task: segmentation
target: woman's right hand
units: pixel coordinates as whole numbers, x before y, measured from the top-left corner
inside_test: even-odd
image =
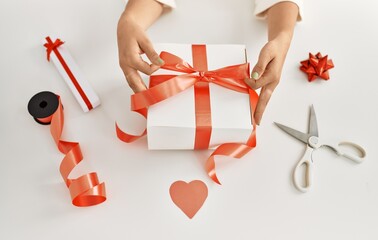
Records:
[[[133,17],[128,15],[127,10],[126,11],[122,14],[118,23],[117,33],[119,56],[119,64],[131,89],[136,93],[145,90],[146,87],[138,71],[142,72],[148,75],[150,75],[165,63],[159,56],[157,52],[155,51],[151,42],[145,32],[145,29],[140,25],[137,22]],[[141,54],[145,54],[151,62],[151,64],[148,63],[141,58]]]

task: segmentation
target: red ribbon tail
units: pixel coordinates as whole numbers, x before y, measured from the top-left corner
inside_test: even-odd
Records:
[[[129,143],[133,142],[139,139],[147,134],[147,130],[145,129],[141,135],[132,135],[125,132],[120,129],[117,123],[115,124],[116,130],[116,132],[118,139],[124,142]]]
[[[253,130],[246,144],[238,143],[225,143],[218,146],[214,152],[210,156],[207,160],[205,166],[207,173],[212,180],[216,183],[220,185],[221,184],[216,174],[215,156],[223,156],[232,157],[238,159],[242,158],[245,155],[250,151],[256,146],[256,124],[253,115],[257,105],[258,97],[257,93],[253,90],[249,88],[248,92],[250,100],[250,107]]]
[[[117,137],[122,141],[128,143],[133,142],[139,139],[147,134],[147,130],[145,129],[141,135],[135,135],[129,134],[125,132],[120,129],[117,123],[115,123]],[[144,109],[135,110],[133,111],[138,113],[144,117],[147,118],[147,108],[142,108]]]
[[[221,185],[216,173],[215,162],[214,158],[216,157],[214,156],[224,156],[231,157],[239,159],[241,158],[254,148],[254,146],[250,146],[246,144],[234,143],[226,143],[219,146],[218,147],[211,155],[207,160],[206,165],[206,170],[210,178],[216,183],[220,185]]]

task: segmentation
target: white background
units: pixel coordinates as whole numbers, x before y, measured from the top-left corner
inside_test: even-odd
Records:
[[[146,139],[130,144],[123,143],[116,138],[114,124],[117,119],[123,129],[135,132],[143,130],[144,121],[129,111],[129,90],[119,68],[116,39],[116,25],[124,6],[124,1],[83,0],[79,1],[37,0],[1,0],[0,5],[0,109],[1,115],[0,136],[0,239],[273,239],[378,239],[378,155],[376,137],[378,133],[377,85],[378,29],[377,1],[324,0],[306,1],[304,21],[297,25],[294,38],[286,61],[281,83],[275,91],[258,132],[258,147],[241,160],[218,158],[218,172],[223,185],[219,186],[211,182],[204,171],[204,161],[211,151],[147,151]],[[253,65],[266,39],[266,23],[253,17],[253,2],[249,0],[222,1],[216,0],[180,0],[176,10],[163,16],[148,32],[153,42],[202,43],[238,43],[247,44],[249,59]],[[66,121],[64,139],[80,142],[86,162],[76,172],[96,171],[101,179],[106,182],[108,200],[100,205],[87,208],[78,208],[71,205],[68,191],[62,181],[58,168],[63,155],[59,153],[49,133],[48,127],[36,124],[26,110],[27,102],[36,92],[49,90],[61,95],[65,109]],[[309,104],[315,105],[321,137],[355,141],[367,149],[368,156],[365,162],[358,165],[327,150],[318,150],[314,155],[316,169],[313,188],[306,194],[298,193],[291,181],[292,171],[306,146],[287,135],[272,124],[275,120],[303,131],[307,129]],[[52,64],[47,62],[41,39],[49,34],[61,37],[102,100],[102,106],[88,113],[84,114],[68,88]],[[171,202],[168,192],[171,183],[179,179],[187,181],[200,179],[208,185],[210,195],[202,208],[191,221]],[[309,51],[329,54],[335,64],[328,82],[320,80],[308,84],[304,74],[298,70],[299,62],[307,57]]]

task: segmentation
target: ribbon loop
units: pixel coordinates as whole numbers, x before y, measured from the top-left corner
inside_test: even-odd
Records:
[[[162,51],[160,54],[160,58],[164,60],[165,64],[161,67],[164,69],[171,70],[178,72],[185,73],[193,73],[197,71],[188,63],[184,61],[184,60],[177,56],[168,52]]]

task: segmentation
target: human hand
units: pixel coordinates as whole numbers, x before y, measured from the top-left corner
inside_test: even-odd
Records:
[[[256,124],[260,124],[263,114],[274,90],[279,83],[283,66],[285,59],[290,43],[285,36],[280,36],[270,41],[264,46],[260,52],[257,64],[254,67],[252,71],[251,78],[245,79],[245,82],[253,89],[257,89],[261,88],[258,102],[255,111],[254,116]]]
[[[151,42],[147,36],[144,29],[133,19],[128,17],[125,12],[121,17],[118,24],[117,32],[119,56],[119,64],[131,89],[135,92],[145,91],[146,87],[138,71],[142,72],[148,75],[150,75],[162,66],[164,62],[155,51]],[[140,56],[145,53],[152,64],[147,63]]]

